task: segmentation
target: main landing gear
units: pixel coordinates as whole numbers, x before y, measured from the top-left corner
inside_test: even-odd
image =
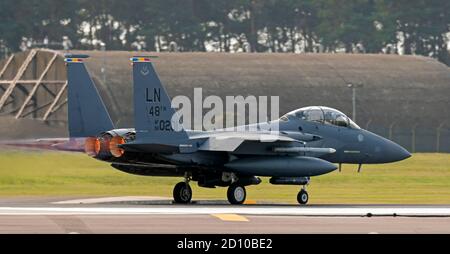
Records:
[[[244,203],[246,198],[246,190],[244,186],[252,183],[256,184],[260,183],[260,179],[253,178],[245,180],[245,179],[238,182],[236,180],[228,187],[227,196],[229,203],[237,205]],[[187,172],[184,176],[185,180],[176,184],[173,190],[173,195],[174,203],[183,204],[187,204],[191,202],[192,198],[192,190],[189,183],[192,179],[191,175]]]
[[[234,183],[230,185],[228,189],[227,194],[228,201],[232,204],[243,204],[246,198],[246,191],[245,187],[236,183]]]
[[[173,194],[174,202],[176,203],[185,204],[190,203],[190,202],[192,198],[192,190],[188,182],[180,182],[174,186]]]
[[[190,203],[192,198],[192,190],[189,184],[190,178],[187,174],[185,177],[185,181],[184,182],[180,182],[174,186],[173,195],[174,201],[175,203],[184,204]]]

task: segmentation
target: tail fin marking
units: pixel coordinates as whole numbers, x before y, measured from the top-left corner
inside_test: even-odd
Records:
[[[134,111],[136,135],[136,139],[140,139],[151,143],[168,144],[175,145],[188,139],[187,133],[183,130],[174,130],[172,121],[172,117],[175,113],[175,109],[171,108],[171,100],[161,82],[150,60],[150,57],[134,57],[130,59],[133,63]]]

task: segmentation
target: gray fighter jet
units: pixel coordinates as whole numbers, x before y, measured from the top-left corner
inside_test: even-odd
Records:
[[[358,172],[363,164],[385,163],[403,160],[411,156],[409,152],[395,143],[361,128],[343,113],[335,109],[322,106],[304,107],[286,114],[279,119],[261,124],[266,128],[250,131],[231,131],[227,129],[211,131],[174,130],[171,124],[171,118],[176,112],[171,106],[171,100],[161,83],[149,57],[133,57],[134,115],[135,119],[134,128],[116,129],[83,63],[88,56],[82,55],[66,55],[68,78],[68,104],[69,130],[71,140],[83,139],[85,152],[94,158],[110,163],[113,168],[136,175],[181,177],[185,179],[176,185],[173,191],[173,198],[176,203],[190,203],[192,196],[190,181],[196,181],[199,186],[209,188],[228,187],[227,197],[230,204],[243,204],[246,198],[246,186],[260,184],[261,176],[270,177],[270,184],[293,185],[302,186],[297,196],[299,204],[306,204],[309,198],[306,189],[311,177],[333,172],[344,163],[358,164]],[[272,126],[279,126],[277,131],[270,130]]]

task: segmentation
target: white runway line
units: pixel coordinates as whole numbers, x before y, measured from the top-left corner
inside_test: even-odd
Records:
[[[52,202],[52,204],[95,204],[99,203],[118,202],[130,202],[139,201],[154,201],[167,200],[167,197],[151,196],[152,197],[146,196],[121,196],[119,197],[107,197],[95,198],[77,199]]]
[[[395,215],[400,216],[450,216],[450,207],[343,207],[339,208],[313,207],[241,207],[232,206],[228,207],[159,207],[137,208],[98,207],[0,207],[0,216],[3,215],[141,215],[161,214],[168,215],[191,215],[214,214],[229,214],[252,215],[285,215],[308,216],[366,216],[369,214],[373,216],[391,216]]]

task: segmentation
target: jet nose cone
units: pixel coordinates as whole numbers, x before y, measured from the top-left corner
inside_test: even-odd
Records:
[[[386,162],[394,162],[403,160],[408,158],[412,156],[411,155],[406,149],[399,145],[391,141],[387,141],[384,147],[385,149],[384,155]]]
[[[411,155],[406,149],[401,146],[396,144],[396,146],[393,150],[393,157],[397,158],[396,159],[395,161],[398,161],[406,159],[410,157],[411,157]]]
[[[362,133],[367,137],[365,145],[366,149],[366,163],[387,163],[399,161],[409,158],[411,155],[406,149],[396,143],[385,138],[370,132],[366,131]]]

